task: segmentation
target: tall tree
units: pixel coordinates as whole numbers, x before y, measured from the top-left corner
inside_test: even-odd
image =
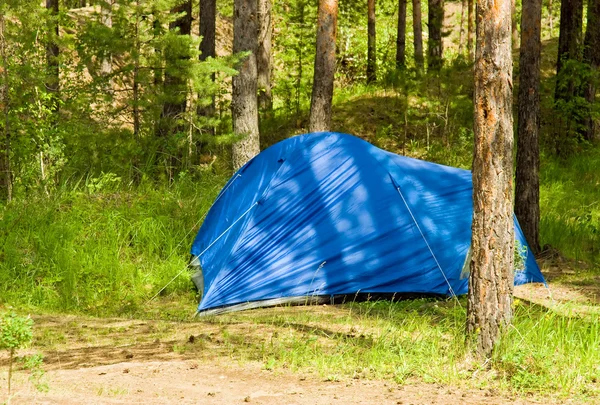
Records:
[[[512,113],[511,0],[479,0],[477,7],[476,54],[474,69],[474,129],[473,194],[472,253],[467,312],[467,330],[468,340],[479,357],[489,357],[502,331],[510,322],[512,317],[511,307],[513,287],[513,263],[514,241],[512,198],[513,194],[512,179],[513,120]]]
[[[368,41],[367,64],[367,83],[371,83],[376,81],[377,71],[376,50],[376,23],[375,0],[367,0],[368,12]]]
[[[516,4],[516,0],[512,0],[512,4],[511,5],[512,9],[511,14],[511,28],[512,36],[511,34],[512,41],[512,45],[513,49],[516,49],[519,45],[519,37],[518,20]]]
[[[407,4],[406,0],[399,0],[398,15],[397,38],[396,67],[399,69],[405,67],[405,58],[406,36],[406,8]]]
[[[473,61],[474,57],[474,52],[473,41],[475,29],[474,18],[474,4],[475,0],[468,0],[467,24],[467,50],[469,61]]]
[[[412,0],[413,8],[413,30],[414,36],[413,40],[414,46],[414,53],[415,63],[418,68],[422,68],[424,64],[423,47],[422,22],[421,4],[421,0]]]
[[[46,90],[52,94],[51,101],[51,110],[57,114],[59,107],[58,93],[59,89],[59,47],[57,42],[59,35],[58,12],[59,14],[59,0],[46,0],[46,7],[50,16],[48,20],[48,40],[46,44],[46,55],[48,70],[46,85]]]
[[[465,14],[467,7],[467,0],[461,0],[461,7],[459,37],[459,47],[458,54],[462,56],[465,37],[464,33],[465,29],[464,20],[465,22]]]
[[[600,0],[588,0],[587,25],[584,43],[584,62],[588,64],[595,75],[597,81],[600,65]],[[584,96],[592,108],[594,104],[596,95],[596,86],[595,80],[590,80],[584,87]],[[591,141],[598,137],[598,134],[595,134],[595,127],[593,117],[587,116],[585,126],[585,136],[587,140]]]
[[[539,202],[539,139],[540,117],[540,97],[539,93],[540,81],[541,36],[542,0],[522,0],[520,60],[519,64],[518,125],[516,175],[515,213],[520,223],[529,246],[534,253],[539,253],[540,249],[539,236],[540,207]]]
[[[571,59],[576,60],[581,60],[582,31],[583,15],[583,0],[562,0],[561,5],[557,66],[557,77],[561,72],[563,67],[564,61]],[[555,95],[557,99],[569,97],[573,90],[571,85],[561,86],[557,83]],[[562,91],[562,89],[567,88],[567,92]]]
[[[110,77],[112,74],[112,55],[110,52],[106,52],[102,57],[100,69],[100,73],[106,81],[105,90],[110,93],[112,92],[112,80]],[[108,28],[112,28],[112,16],[113,0],[103,0],[100,5],[101,9],[100,18],[102,23]]]
[[[319,0],[317,30],[317,39],[314,69],[314,75],[310,114],[309,125],[310,132],[329,131],[331,120],[331,111],[336,63],[335,53],[336,49],[337,20],[338,12],[338,0]]]
[[[444,0],[429,0],[428,17],[429,36],[428,39],[428,65],[429,69],[437,70],[441,68],[443,61],[442,57],[443,53],[442,31],[444,16]]]
[[[233,53],[248,52],[248,56],[240,63],[238,75],[233,78],[232,108],[233,128],[234,134],[245,137],[233,145],[233,153],[232,157],[234,170],[240,168],[249,160],[259,153],[259,136],[257,90],[257,66],[256,55],[258,43],[257,6],[257,1],[234,0],[234,28]]]
[[[178,126],[175,123],[180,116],[185,112],[186,108],[187,85],[186,80],[183,76],[180,67],[181,59],[185,59],[188,55],[187,51],[182,51],[178,49],[166,49],[165,70],[163,88],[165,99],[163,106],[159,128],[159,136],[165,136]],[[189,0],[173,8],[170,12],[178,17],[169,24],[169,29],[181,35],[190,35],[191,31],[192,15],[191,17],[192,7],[191,0]]]
[[[200,49],[200,60],[203,61],[216,56],[216,0],[200,0],[199,33],[201,37]],[[198,114],[201,116],[209,117],[213,115],[215,111],[215,98],[211,96],[211,102],[208,106],[198,107]],[[214,72],[211,76],[212,82],[216,81]]]
[[[258,0],[259,37],[258,40],[257,63],[258,75],[258,102],[260,110],[271,109],[272,105],[271,76],[272,44],[272,4],[271,0]]]
[[[0,5],[0,75],[0,104],[2,107],[2,116],[0,125],[2,129],[1,133],[2,137],[0,144],[0,199],[5,200],[10,202],[12,198],[12,176],[10,160],[11,150],[11,144],[9,123],[9,87],[8,64],[7,46],[5,32],[5,20],[4,9]]]

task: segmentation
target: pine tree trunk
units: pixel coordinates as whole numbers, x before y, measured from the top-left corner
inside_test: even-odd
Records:
[[[270,110],[272,106],[271,75],[272,45],[272,5],[271,0],[258,0],[259,32],[257,58],[258,80],[258,102],[260,110]]]
[[[474,13],[474,4],[475,0],[468,0],[467,27],[467,50],[469,62],[474,60],[474,52],[475,50],[473,46],[473,41],[475,29],[474,18],[475,18]]]
[[[464,22],[465,18],[465,12],[467,8],[467,0],[461,0],[461,11],[460,20],[459,41],[459,47],[458,54],[461,55],[463,54],[465,35],[464,36],[465,30]]]
[[[49,39],[46,45],[46,54],[48,73],[46,83],[46,90],[52,95],[50,108],[53,112],[56,120],[59,109],[59,102],[58,98],[59,86],[59,48],[56,41],[59,36],[58,16],[59,10],[59,0],[46,0],[46,7],[49,11],[50,16],[49,23]]]
[[[570,59],[581,60],[582,29],[583,17],[583,0],[562,0],[561,5],[561,10],[559,34],[558,54],[557,63],[557,75],[559,75],[562,69],[564,61]],[[555,93],[555,99],[572,97],[574,88],[570,85],[565,87],[569,90],[563,91],[557,86]]]
[[[512,88],[511,23],[511,0],[479,0],[477,8],[477,41],[474,70],[474,126],[473,197],[472,252],[470,282],[467,311],[467,340],[480,358],[489,357],[503,330],[512,319],[511,306],[513,287],[513,260],[514,238],[512,199],[512,155],[513,143]]]
[[[216,0],[200,0],[199,33],[202,39],[199,47],[200,53],[199,59],[203,61],[216,56]],[[215,103],[215,98],[213,95],[210,106],[199,106],[197,112],[199,116],[210,117],[214,115],[216,110]],[[211,76],[211,80],[214,82],[216,78],[214,72]],[[211,128],[211,133],[214,134],[214,128]]]
[[[399,0],[398,16],[397,37],[396,67],[397,69],[401,69],[405,67],[405,58],[406,36],[406,0]]]
[[[329,131],[330,129],[335,67],[336,69],[336,42],[337,26],[338,0],[320,0],[318,9],[317,38],[313,85],[309,125],[309,132]]]
[[[232,108],[233,132],[237,135],[242,135],[246,138],[233,144],[233,166],[236,171],[252,158],[259,153],[259,136],[257,90],[257,68],[256,55],[258,43],[257,1],[234,0],[234,29],[233,52],[237,53],[250,51],[250,55],[244,59],[238,69],[240,73],[233,78]]]
[[[534,254],[540,253],[539,232],[540,213],[539,196],[539,139],[540,117],[540,71],[542,0],[523,0],[522,4],[519,90],[518,99],[518,124],[516,177],[515,212],[530,248]]]
[[[423,68],[424,63],[423,46],[422,21],[421,4],[421,0],[412,0],[413,8],[413,15],[414,51],[415,65],[416,63],[417,68]]]
[[[588,0],[587,25],[584,43],[584,62],[588,64],[594,73],[598,76],[600,65],[600,0]],[[593,79],[584,86],[584,96],[592,108],[595,102],[596,94],[596,84]],[[585,136],[587,140],[592,141],[598,138],[593,117],[587,117],[585,125]]]
[[[375,4],[375,0],[367,0],[368,10],[368,41],[367,64],[367,83],[371,83],[377,80],[376,65],[377,67],[376,54],[376,21]]]
[[[2,138],[0,142],[0,199],[10,202],[12,199],[12,178],[10,154],[11,154],[11,146],[9,112],[9,89],[8,60],[6,48],[5,27],[5,18],[3,12],[0,12],[0,56],[1,60],[0,73],[2,76],[0,83],[0,105],[2,105]]]
[[[442,54],[443,56],[443,51],[442,32],[444,16],[444,5],[443,0],[429,0],[428,17],[429,36],[428,39],[428,67],[432,70],[439,70],[443,63]]]
[[[109,52],[109,54],[103,56],[101,61],[100,72],[101,76],[107,81],[105,85],[105,90],[111,94],[113,86],[111,75],[112,75],[112,56]],[[101,2],[101,12],[100,16],[101,22],[104,25],[108,28],[112,28],[112,14],[113,0],[105,0]]]
[[[513,49],[517,49],[519,46],[519,34],[517,16],[516,4],[516,0],[512,0],[511,9],[512,9],[511,14],[511,22],[512,36],[511,34],[512,40],[512,45]]]

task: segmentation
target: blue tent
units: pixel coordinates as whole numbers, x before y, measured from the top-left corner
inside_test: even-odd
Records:
[[[226,184],[208,213],[190,251],[201,268],[201,277],[196,279],[203,295],[198,311],[207,313],[344,295],[420,293],[451,295],[466,294],[468,286],[468,257],[471,235],[472,207],[472,180],[468,171],[401,156],[382,150],[354,136],[336,133],[318,133],[292,137],[268,148],[246,164]],[[515,219],[515,235],[522,255],[521,268],[515,270],[515,284],[545,281]]]

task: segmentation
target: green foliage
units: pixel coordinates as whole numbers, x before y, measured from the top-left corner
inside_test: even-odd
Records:
[[[33,321],[28,317],[22,317],[13,312],[0,314],[0,350],[9,350],[9,356],[8,389],[9,396],[11,391],[11,385],[13,362],[15,353],[20,349],[23,348],[31,342],[33,335],[32,327]]]

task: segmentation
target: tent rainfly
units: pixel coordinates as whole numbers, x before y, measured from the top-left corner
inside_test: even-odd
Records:
[[[291,302],[297,303],[354,298],[365,295],[394,297],[409,293],[414,294],[460,295],[467,293],[472,213],[472,172],[397,155],[380,149],[354,136],[327,132],[296,136],[275,144],[251,160],[232,177],[217,197],[194,241],[191,252],[199,269],[193,279],[202,294],[198,310],[202,315]],[[515,285],[545,281],[515,217]]]

